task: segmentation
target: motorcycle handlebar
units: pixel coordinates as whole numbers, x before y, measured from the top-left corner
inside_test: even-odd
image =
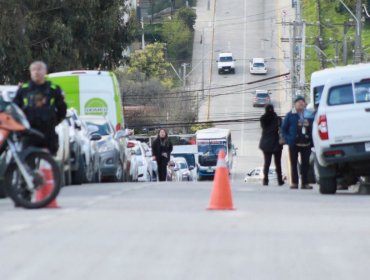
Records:
[[[41,132],[35,129],[30,128],[28,131],[29,131],[29,133],[37,136],[43,139],[44,137],[45,139],[45,135]]]

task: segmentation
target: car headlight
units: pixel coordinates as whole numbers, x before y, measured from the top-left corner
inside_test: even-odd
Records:
[[[115,148],[115,147],[112,143],[108,142],[107,142],[103,144],[98,148],[98,150],[101,154],[102,153],[114,150]]]

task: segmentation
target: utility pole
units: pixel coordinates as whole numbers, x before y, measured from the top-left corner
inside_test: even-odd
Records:
[[[146,49],[145,48],[145,42],[144,27],[144,21],[143,17],[141,17],[141,21],[142,33],[142,50]]]
[[[362,42],[361,33],[361,28],[362,8],[362,0],[356,0],[356,15],[353,13],[343,1],[344,0],[339,0],[341,3],[356,21],[356,31],[354,56],[353,63],[356,64],[361,62],[362,58],[362,45],[361,40]]]
[[[183,68],[183,87],[185,90],[186,84],[186,71],[187,63],[182,63],[181,65]]]
[[[203,26],[202,33],[202,99],[203,99],[205,94],[204,91],[204,86],[205,82],[204,77],[205,79],[204,75],[205,77],[204,68],[204,64],[205,56],[204,58],[205,52],[204,54],[205,42],[204,28]]]
[[[362,26],[361,22],[362,16],[362,0],[357,0],[356,5],[356,16],[358,23],[358,29],[356,33],[355,47],[354,62],[354,63],[358,63],[362,62]]]

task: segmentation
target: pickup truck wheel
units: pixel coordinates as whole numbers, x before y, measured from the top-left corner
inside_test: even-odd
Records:
[[[319,189],[321,194],[335,194],[337,190],[337,185],[336,178],[334,177],[327,177],[323,178],[320,178],[319,181]]]

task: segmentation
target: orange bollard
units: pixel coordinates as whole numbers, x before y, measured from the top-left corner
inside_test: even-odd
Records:
[[[229,175],[229,171],[225,159],[225,150],[220,150],[218,157],[217,164],[213,184],[213,190],[211,196],[209,207],[206,209],[211,210],[236,210],[233,206],[231,189],[230,184]]]
[[[52,190],[54,186],[54,180],[52,172],[52,170],[48,168],[42,168],[41,171],[45,180],[44,184],[41,188],[36,191],[36,201],[40,201],[44,199],[45,197],[49,195],[49,194]],[[54,199],[51,203],[46,206],[46,208],[60,208],[60,207],[57,203],[56,199]]]

